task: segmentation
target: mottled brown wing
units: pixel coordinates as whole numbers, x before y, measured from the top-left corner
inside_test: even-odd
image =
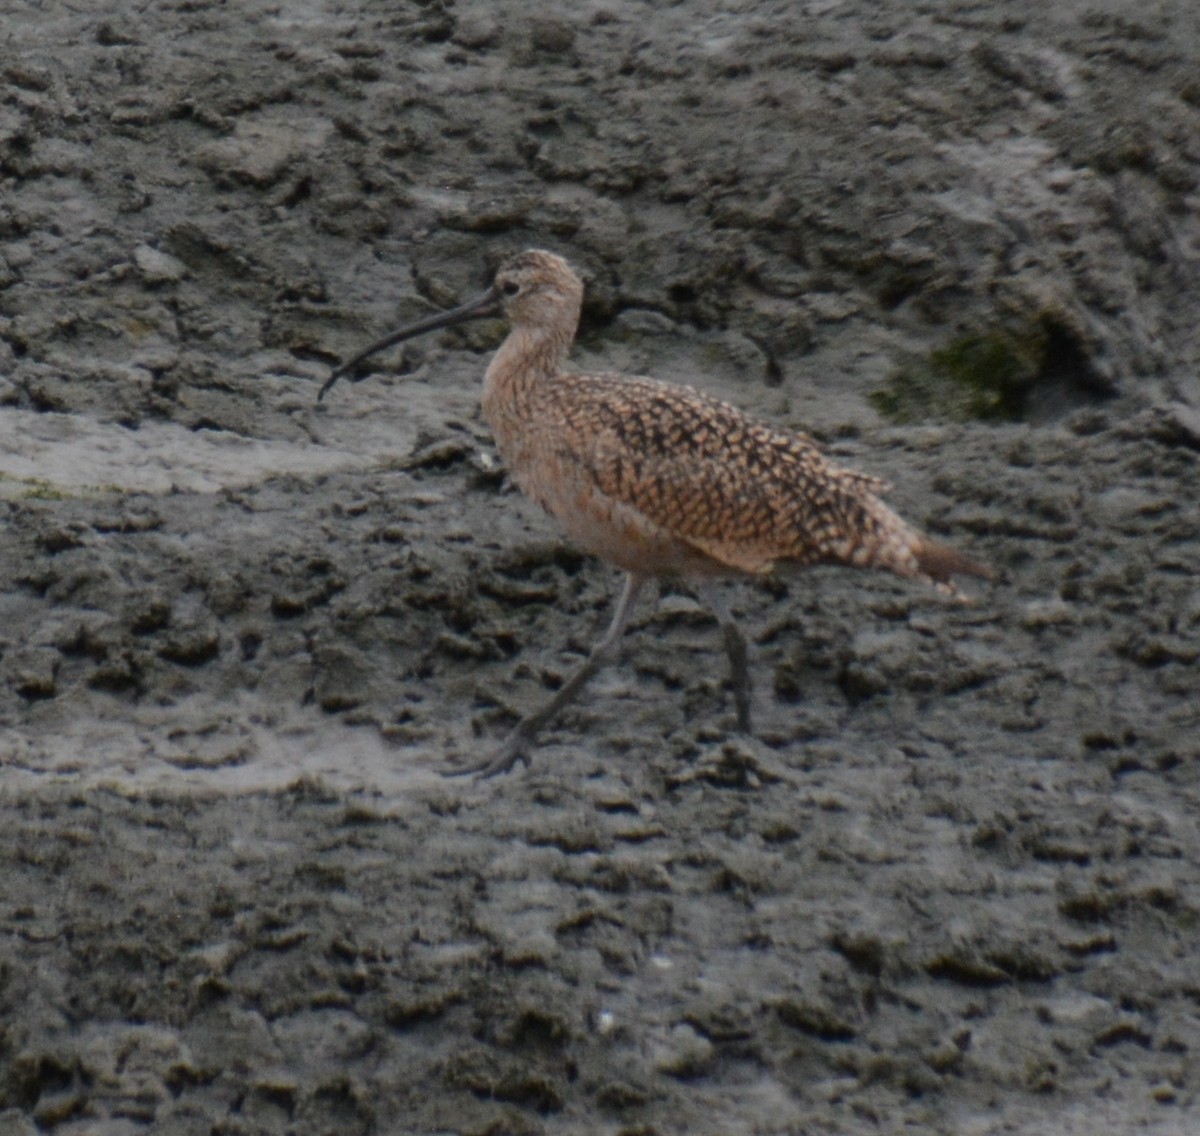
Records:
[[[879,503],[873,494],[886,486],[878,479],[838,468],[824,457],[811,439],[753,420],[734,407],[693,390],[618,376],[565,376],[561,412],[575,438],[586,415],[588,451],[573,455],[603,495],[634,507],[651,522],[733,569],[757,573],[769,570],[778,559],[808,563],[851,560],[862,541],[873,535]]]

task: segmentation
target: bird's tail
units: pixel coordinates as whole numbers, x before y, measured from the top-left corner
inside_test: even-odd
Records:
[[[856,549],[851,562],[884,569],[905,577],[924,580],[946,594],[961,600],[968,599],[954,584],[955,576],[971,576],[986,580],[995,580],[995,573],[990,567],[959,551],[930,537],[908,524],[878,498],[871,502],[870,513],[874,524],[871,536]]]
[[[965,575],[987,580],[995,580],[995,573],[993,569],[951,547],[933,540],[923,534],[918,536],[913,552],[921,573],[937,583],[950,583],[954,576]]]

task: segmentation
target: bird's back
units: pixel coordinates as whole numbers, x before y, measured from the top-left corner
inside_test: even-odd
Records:
[[[523,490],[562,521],[572,538],[627,570],[659,575],[735,572],[763,573],[782,560],[798,564],[836,563],[889,569],[901,575],[946,580],[952,573],[977,569],[973,562],[920,536],[879,499],[888,486],[880,479],[841,468],[824,456],[810,438],[751,418],[733,406],[690,388],[622,375],[561,373],[539,379],[517,392],[491,423],[503,456]],[[940,549],[950,557],[922,564],[922,549]]]

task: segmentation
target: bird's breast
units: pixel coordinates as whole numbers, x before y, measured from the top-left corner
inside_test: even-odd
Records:
[[[650,519],[632,503],[603,493],[591,476],[567,455],[547,451],[535,452],[518,444],[510,454],[500,450],[512,477],[524,493],[554,517],[574,544],[628,572],[654,576],[695,576],[723,574],[727,569],[697,548]]]

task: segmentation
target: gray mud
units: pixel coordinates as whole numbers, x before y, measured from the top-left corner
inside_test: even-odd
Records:
[[[0,3],[0,578],[0,1134],[166,1133],[1186,1133],[1200,1130],[1200,381],[1200,18],[1187,3],[587,3],[536,16],[528,3],[190,3],[86,12],[87,5]],[[816,435],[843,461],[893,481],[902,513],[1002,571],[964,607],[896,580],[832,571],[728,587],[754,643],[757,742],[738,741],[717,630],[682,589],[642,605],[620,663],[549,733],[530,770],[480,785],[442,779],[445,763],[479,756],[568,672],[606,621],[615,573],[573,551],[504,481],[477,413],[478,381],[497,328],[433,337],[381,358],[379,374],[313,403],[328,366],[396,323],[473,293],[502,255],[533,244],[563,252],[591,279],[577,362],[691,382]]]

